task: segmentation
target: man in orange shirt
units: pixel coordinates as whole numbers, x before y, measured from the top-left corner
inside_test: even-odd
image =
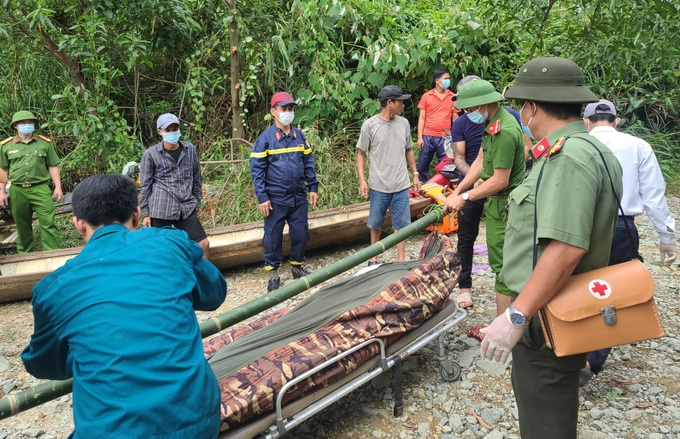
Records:
[[[427,182],[430,165],[435,154],[439,163],[446,157],[444,146],[445,130],[450,130],[453,121],[459,116],[454,108],[452,98],[456,95],[449,90],[450,84],[450,74],[447,68],[438,68],[433,73],[435,87],[424,94],[418,105],[420,112],[417,130],[417,145],[420,151],[417,163],[420,182]]]

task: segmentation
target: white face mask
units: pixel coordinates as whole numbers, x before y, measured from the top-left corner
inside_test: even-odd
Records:
[[[294,119],[294,111],[291,111],[287,112],[279,112],[279,117],[277,117],[277,120],[284,126],[289,126],[292,122]]]

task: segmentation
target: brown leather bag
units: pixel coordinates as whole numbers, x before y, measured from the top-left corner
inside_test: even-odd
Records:
[[[539,315],[547,345],[552,348],[558,357],[592,351],[661,337],[665,335],[653,297],[655,286],[650,273],[639,260],[635,259],[630,261],[571,276],[570,280],[545,307],[540,310]]]
[[[630,261],[601,268],[584,273],[572,275],[567,283],[539,313],[546,344],[553,349],[557,357],[583,353],[665,336],[653,297],[655,286],[651,274],[639,259],[634,259]],[[612,192],[616,200],[619,212],[625,215],[613,183],[612,177],[602,152],[598,146],[586,138],[579,138],[593,146],[599,153],[609,178]],[[638,248],[633,244],[634,238],[627,222],[625,222],[633,254],[638,254]],[[537,212],[534,204],[534,243],[537,243]],[[536,185],[537,194],[544,169],[547,165],[541,166]],[[537,262],[538,248],[533,246],[533,267]]]

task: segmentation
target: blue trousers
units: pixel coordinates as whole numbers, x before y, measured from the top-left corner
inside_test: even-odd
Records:
[[[446,156],[444,145],[444,137],[427,136],[423,136],[424,145],[418,156],[417,169],[420,181],[423,183],[427,182],[430,165],[434,156],[436,155],[438,162],[441,162]]]
[[[262,243],[264,249],[265,269],[269,270],[277,268],[283,262],[283,228],[287,221],[289,228],[289,237],[291,245],[290,260],[292,265],[301,265],[305,258],[305,246],[309,240],[308,217],[308,204],[304,203],[296,206],[288,206],[272,203],[272,209],[267,217],[264,218],[264,237]]]
[[[626,216],[619,216],[618,219],[614,236],[612,242],[608,266],[629,261],[636,258],[642,259],[639,253],[639,237],[637,229],[634,222],[634,217]],[[607,348],[589,353],[588,360],[592,371],[597,374],[601,371],[606,360],[611,351],[611,348]],[[627,223],[631,233],[625,228]],[[631,244],[631,234],[633,240]]]

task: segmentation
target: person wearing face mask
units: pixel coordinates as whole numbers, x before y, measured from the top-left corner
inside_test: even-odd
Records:
[[[181,135],[179,119],[173,114],[167,113],[157,118],[157,132],[162,138],[160,142],[148,148],[143,155],[140,167],[140,205],[143,218],[142,223],[144,227],[161,227],[170,226],[186,231],[190,238],[202,247],[206,259],[209,255],[209,242],[205,231],[198,218],[202,197],[202,179],[198,154],[195,146],[188,141],[180,141]]]
[[[270,113],[275,122],[259,135],[254,144],[250,156],[250,171],[258,202],[258,208],[264,219],[264,235],[262,243],[264,250],[264,267],[270,274],[267,290],[271,292],[279,288],[280,280],[278,269],[283,260],[283,228],[287,221],[289,228],[291,273],[295,280],[309,274],[302,266],[305,259],[305,246],[309,240],[308,219],[308,207],[316,208],[318,185],[315,164],[311,149],[302,131],[293,126],[295,102],[288,92],[278,92],[272,98],[270,104]]]
[[[17,252],[26,253],[34,250],[34,239],[32,225],[32,216],[34,211],[38,218],[43,250],[60,249],[60,237],[55,221],[55,202],[63,200],[59,167],[60,160],[50,138],[34,133],[37,118],[29,111],[19,111],[14,114],[11,123],[12,128],[16,130],[17,134],[0,142],[0,207],[7,207],[8,201],[5,190],[7,183],[12,182],[9,189],[10,207],[17,229]],[[52,180],[55,190],[51,190],[48,184]]]
[[[418,176],[421,182],[426,182],[433,157],[436,156],[439,163],[446,157],[444,142],[446,135],[445,131],[450,129],[452,121],[458,117],[458,113],[452,104],[452,99],[455,95],[450,89],[450,74],[447,68],[438,68],[433,72],[434,88],[428,91],[422,96],[418,105],[420,112],[417,128],[417,146],[420,151],[417,163]]]
[[[509,193],[522,182],[525,169],[524,138],[520,127],[514,116],[498,102],[503,98],[489,81],[479,79],[463,84],[459,90],[455,106],[465,111],[467,117],[472,123],[484,126],[481,144],[477,157],[470,167],[465,177],[445,202],[445,211],[460,211],[469,203],[486,197],[484,208],[486,220],[486,239],[488,251],[489,264],[496,276],[495,286],[497,315],[502,314],[515,296],[500,279],[499,274],[503,265],[503,248],[507,218],[507,205]],[[470,337],[481,338],[480,327],[475,326],[469,332]],[[484,181],[480,184],[474,185],[480,177]]]
[[[671,216],[665,195],[665,182],[652,147],[646,141],[615,129],[620,122],[614,104],[610,101],[602,99],[586,106],[583,115],[583,120],[590,135],[598,139],[612,151],[621,165],[623,172],[623,195],[621,199],[622,210],[619,214],[610,252],[609,265],[625,262],[635,258],[642,259],[639,253],[639,237],[634,218],[645,211],[660,237],[659,250],[662,264],[670,266],[676,260],[677,254],[675,221]],[[580,384],[585,385],[593,376],[601,371],[611,349],[603,349],[589,354],[587,365],[580,373]]]

